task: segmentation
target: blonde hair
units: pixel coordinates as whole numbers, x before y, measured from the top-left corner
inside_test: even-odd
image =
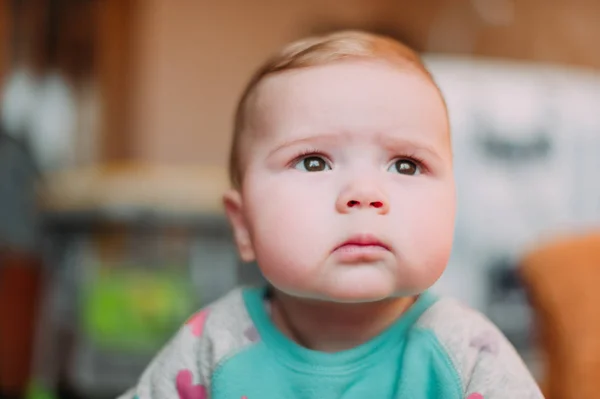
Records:
[[[412,70],[425,76],[439,90],[431,75],[416,52],[402,43],[389,37],[361,31],[347,30],[319,36],[310,37],[290,43],[269,59],[257,70],[248,83],[237,105],[234,122],[233,138],[231,146],[229,164],[229,175],[232,186],[237,189],[241,188],[243,176],[240,163],[242,138],[245,126],[247,106],[249,99],[256,89],[260,82],[269,76],[289,70],[325,65],[345,60],[357,59],[386,61],[402,68]]]

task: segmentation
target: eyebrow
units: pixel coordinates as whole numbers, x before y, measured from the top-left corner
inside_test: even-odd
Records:
[[[375,140],[390,151],[397,151],[402,148],[414,150],[416,152],[425,153],[441,161],[442,159],[441,155],[430,144],[425,142],[407,138],[393,137],[385,136],[379,132],[379,134],[375,133]],[[342,133],[328,133],[299,138],[285,141],[269,152],[269,156],[274,154],[283,149],[293,146],[314,143],[321,143],[321,145],[328,143],[335,143],[341,140]]]
[[[378,142],[392,152],[402,148],[407,149],[413,150],[418,153],[423,153],[440,161],[444,160],[439,153],[431,144],[425,142],[407,138],[391,137],[382,137],[382,135],[379,135]]]
[[[320,134],[306,137],[302,137],[297,139],[287,140],[285,141],[269,152],[269,156],[270,156],[288,147],[289,147],[317,142],[325,143],[323,142],[334,142],[339,140],[339,134]]]

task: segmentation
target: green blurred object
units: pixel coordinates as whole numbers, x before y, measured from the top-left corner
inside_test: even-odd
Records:
[[[59,399],[51,390],[47,389],[41,384],[34,380],[34,381],[30,382],[26,395],[26,399]]]
[[[199,307],[193,298],[197,298],[189,279],[185,274],[171,271],[183,268],[166,267],[161,271],[127,266],[117,267],[100,267],[97,278],[87,285],[83,308],[83,316],[85,332],[97,346],[103,349],[142,352],[154,351],[164,343],[177,329],[185,319]]]

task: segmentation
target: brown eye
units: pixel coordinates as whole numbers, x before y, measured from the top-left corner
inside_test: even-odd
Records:
[[[418,165],[414,162],[410,160],[406,159],[400,159],[395,162],[390,168],[392,172],[407,175],[416,175],[420,173],[420,169]]]
[[[316,156],[309,156],[299,161],[296,165],[296,169],[297,169],[309,172],[317,172],[324,171],[330,169],[330,168],[326,161],[322,157]]]

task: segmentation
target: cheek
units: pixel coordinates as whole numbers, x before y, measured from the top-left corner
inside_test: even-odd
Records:
[[[297,279],[309,272],[310,268],[319,264],[319,260],[325,255],[328,234],[323,228],[326,224],[327,213],[331,216],[332,202],[323,188],[316,187],[305,179],[293,179],[263,178],[248,182],[249,189],[244,192],[246,212],[255,252],[262,271],[268,279],[270,274],[284,274]],[[328,211],[327,202],[331,203]]]
[[[308,235],[318,229],[319,221],[327,210],[333,209],[333,202],[327,199],[328,195],[322,188],[311,185],[309,179],[293,178],[266,178],[247,185],[253,188],[244,192],[245,203],[256,234],[284,232],[295,236],[302,232],[307,232]],[[331,206],[327,207],[326,202],[331,202]]]
[[[406,229],[402,229],[403,243],[402,249],[412,264],[423,269],[424,273],[430,272],[436,274],[442,273],[449,259],[453,241],[455,210],[455,198],[452,186],[438,185],[422,190],[416,190],[412,195],[405,195],[406,201],[397,216],[396,224],[400,226],[405,225]]]
[[[413,239],[420,244],[432,249],[434,253],[437,248],[444,249],[451,245],[454,227],[454,208],[449,197],[447,201],[441,201],[435,198],[423,198],[415,207],[415,211],[411,213],[410,217],[413,228]]]

